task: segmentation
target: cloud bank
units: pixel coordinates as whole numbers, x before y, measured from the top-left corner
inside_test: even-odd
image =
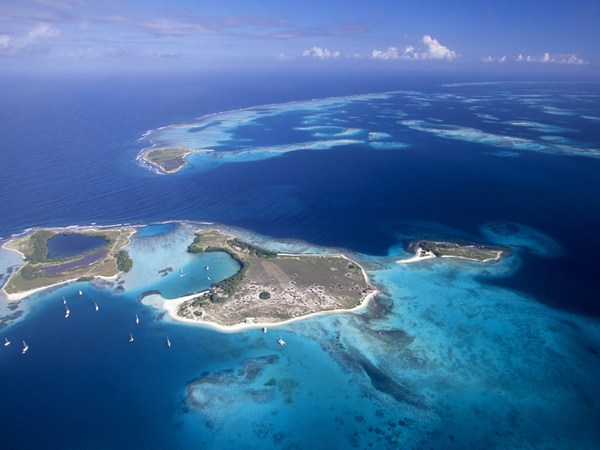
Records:
[[[371,53],[370,58],[388,60],[396,59],[405,60],[427,60],[450,61],[456,60],[458,56],[456,52],[443,45],[436,39],[429,35],[424,35],[421,40],[422,47],[416,49],[413,45],[406,46],[401,53],[396,47],[390,47],[386,50],[382,50],[374,49]]]
[[[586,62],[573,53],[561,54],[551,54],[547,52],[540,56],[533,55],[526,55],[520,54],[516,57],[515,61],[519,62],[532,63],[540,63],[563,64],[577,65],[586,64]]]
[[[342,54],[338,51],[330,51],[329,49],[315,46],[311,48],[306,50],[301,55],[305,57],[310,57],[320,59],[338,58]]]
[[[60,31],[51,25],[46,23],[39,23],[32,28],[26,35],[20,36],[15,36],[8,34],[0,34],[0,56],[18,56],[28,54],[44,53],[48,51],[47,47],[43,43],[61,34]]]
[[[497,57],[487,56],[480,60],[484,63],[496,63],[503,64],[507,62],[507,58],[505,55],[501,57]]]

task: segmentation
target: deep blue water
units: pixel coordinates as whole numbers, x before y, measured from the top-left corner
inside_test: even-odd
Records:
[[[136,141],[147,130],[215,112],[276,102],[402,89],[431,93],[448,92],[440,80],[399,80],[395,78],[359,78],[331,84],[310,78],[275,76],[271,79],[252,76],[223,78],[206,76],[169,78],[53,78],[7,79],[0,88],[0,138],[2,145],[0,172],[0,235],[6,238],[29,227],[89,224],[145,223],[182,219],[215,221],[277,238],[304,240],[314,244],[348,249],[378,258],[416,238],[483,240],[480,228],[491,222],[515,222],[549,235],[562,251],[550,258],[519,248],[519,265],[506,276],[482,277],[478,283],[486,289],[506,288],[556,310],[585,315],[596,321],[600,315],[598,259],[600,252],[600,159],[520,151],[519,157],[500,157],[483,145],[411,133],[411,146],[397,151],[368,151],[358,145],[315,151],[296,151],[272,159],[222,165],[200,174],[188,169],[175,176],[159,176],[144,169],[134,160],[142,144]],[[1,355],[0,402],[8,412],[2,421],[2,439],[13,448],[181,448],[190,430],[179,416],[186,413],[185,384],[204,373],[236,367],[249,356],[263,356],[260,338],[248,334],[226,335],[164,323],[158,313],[143,306],[134,298],[87,288],[83,298],[75,298],[76,286],[52,293],[49,301],[37,303],[27,319],[9,328],[15,346],[24,336],[35,345],[26,359],[17,352]],[[491,90],[523,95],[542,88],[558,94],[568,89],[589,94],[588,107],[600,115],[599,84],[541,85],[512,85],[496,87],[461,86],[461,96]],[[473,127],[470,115],[441,102],[434,118]],[[577,138],[598,148],[598,121],[581,121]],[[173,226],[165,224],[143,230],[141,236],[150,237],[170,232]],[[70,306],[73,320],[63,321],[62,294],[74,299]],[[539,111],[539,120],[567,126],[573,118],[549,118]],[[519,107],[506,102],[503,120],[520,115]],[[251,137],[261,130],[244,129],[238,137]],[[131,318],[138,313],[145,327],[137,329]],[[136,332],[136,343],[127,346],[129,328]],[[167,333],[175,345],[167,353],[164,343]],[[290,413],[290,428],[303,407]],[[94,314],[93,301],[101,302],[101,314]],[[276,130],[264,142],[278,142]],[[322,361],[315,366],[331,369],[330,362]],[[285,335],[290,344],[301,334]],[[597,354],[599,348],[589,345],[589,355]],[[515,128],[515,135],[526,136],[526,130]],[[298,337],[298,345],[315,350]],[[209,441],[218,428],[202,436]]]
[[[145,130],[219,111],[279,101],[313,98],[319,94],[312,81],[266,89],[268,81],[250,77],[247,91],[240,87],[235,77],[226,81],[198,78],[176,80],[89,79],[85,80],[36,79],[7,82],[1,107],[3,154],[1,174],[2,215],[0,237],[36,225],[64,225],[96,222],[106,224],[181,219],[211,220],[243,227],[272,236],[304,239],[317,244],[345,247],[371,254],[384,254],[396,241],[397,230],[406,221],[425,221],[450,226],[460,233],[475,234],[480,225],[493,219],[522,222],[551,234],[565,249],[564,258],[541,262],[532,257],[518,275],[502,283],[531,293],[548,303],[598,316],[600,308],[595,295],[600,283],[593,275],[600,242],[590,236],[600,223],[600,210],[595,193],[600,189],[598,158],[559,158],[527,152],[518,158],[481,157],[476,144],[428,139],[400,152],[366,152],[360,148],[334,148],[327,152],[295,152],[271,160],[222,166],[196,177],[190,172],[177,177],[158,177],[139,168],[134,159],[140,148],[136,141]],[[415,81],[374,80],[370,85],[363,79],[341,86],[337,84],[322,96],[379,91],[418,86]],[[586,135],[598,136],[593,121],[581,124]],[[439,118],[456,117],[458,112],[439,106]],[[431,81],[421,87],[425,93],[445,90]],[[595,92],[596,84],[581,84],[574,89]],[[532,90],[530,85],[510,87],[515,92]],[[562,283],[556,272],[568,276],[570,283]],[[480,93],[482,86],[466,87]],[[559,93],[562,85],[548,86]],[[559,179],[558,183],[546,183],[547,179]],[[468,121],[465,113],[458,123]],[[578,295],[567,295],[574,288]]]
[[[77,234],[58,234],[47,240],[48,254],[48,259],[56,259],[69,257],[89,251],[107,244],[107,240],[100,236],[92,236]]]

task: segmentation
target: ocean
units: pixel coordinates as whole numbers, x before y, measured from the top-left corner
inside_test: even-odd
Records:
[[[3,448],[415,448],[590,448],[600,445],[600,397],[595,373],[600,373],[600,306],[596,259],[600,251],[600,155],[600,83],[532,82],[457,83],[457,78],[345,77],[341,82],[289,74],[232,76],[40,77],[6,79],[1,90],[0,236],[5,239],[34,226],[145,224],[168,221],[207,221],[243,229],[253,239],[275,249],[342,249],[362,263],[381,293],[364,311],[309,319],[262,333],[256,330],[227,334],[170,321],[162,312],[139,302],[144,291],[162,290],[167,299],[207,287],[207,280],[157,276],[156,269],[170,262],[191,272],[209,264],[223,279],[236,268],[226,257],[206,262],[184,255],[193,225],[163,225],[140,232],[133,242],[134,270],[123,278],[124,293],[101,283],[78,283],[33,295],[12,311],[3,299],[0,338],[9,337],[13,343],[0,351]],[[512,254],[498,263],[484,264],[453,260],[398,264],[411,240],[427,238],[509,245]],[[135,159],[150,141],[217,149],[218,157],[191,155],[190,166],[173,175],[157,175]],[[16,262],[13,252],[0,254],[2,279]],[[62,297],[68,298],[72,317],[65,321]],[[31,347],[27,355],[20,355],[21,339]],[[217,113],[209,124],[194,119]]]

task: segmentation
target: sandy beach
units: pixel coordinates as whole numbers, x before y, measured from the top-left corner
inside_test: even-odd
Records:
[[[158,294],[154,294],[144,297],[142,303],[153,308],[166,311],[170,318],[175,321],[207,327],[225,333],[233,333],[253,329],[257,329],[265,327],[272,328],[287,325],[301,320],[324,315],[354,312],[364,309],[372,298],[379,292],[374,290],[363,297],[360,304],[353,308],[347,309],[329,310],[316,312],[278,322],[254,322],[250,321],[227,326],[228,325],[221,325],[215,322],[189,319],[182,317],[177,314],[178,309],[181,304],[202,294],[203,292],[171,300],[166,300]]]
[[[3,249],[17,253],[24,262],[6,281],[0,291],[9,301],[18,301],[38,292],[75,282],[80,278],[80,276],[58,281],[54,283],[36,288],[14,293],[8,293],[4,288],[12,278],[22,270],[25,265],[25,255],[16,248],[9,245],[14,241],[36,231],[36,229],[32,229],[26,232],[12,238],[1,245]],[[83,226],[53,227],[44,229],[56,232],[63,232],[67,231],[72,232],[100,232],[104,231],[124,228],[130,230],[126,237],[126,242],[121,248],[126,248],[131,242],[132,236],[136,233],[138,226],[133,226],[129,225],[125,226],[115,225],[104,226],[90,225]],[[116,279],[121,271],[109,276],[101,275],[95,275],[92,277],[110,281]],[[92,270],[93,264],[90,268]],[[114,250],[114,246],[111,250]]]
[[[406,264],[413,263],[438,257],[431,252],[424,250],[419,247],[416,252],[415,255],[409,258],[399,260],[395,261],[400,264]],[[484,259],[479,259],[456,255],[443,255],[439,256],[440,258],[455,259],[470,261],[480,262],[484,263],[498,261],[501,259],[503,252],[502,250],[497,250],[495,257]]]
[[[182,158],[183,162],[179,167],[170,170],[166,169],[161,165],[152,161],[147,154],[158,149],[153,147],[149,147],[142,150],[137,159],[148,166],[149,166],[152,171],[160,175],[166,175],[173,174],[178,172],[188,165],[187,161],[184,159],[190,154],[203,151],[208,152],[213,150],[207,150],[187,149],[187,151],[183,152],[178,156]]]
[[[436,258],[436,257],[432,252],[426,251],[422,249],[419,247],[416,252],[415,255],[409,258],[405,259],[398,260],[395,262],[402,264],[406,264],[413,263],[428,259]]]

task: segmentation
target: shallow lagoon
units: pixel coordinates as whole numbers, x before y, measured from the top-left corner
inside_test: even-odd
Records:
[[[168,257],[174,266],[206,273],[203,256],[184,253],[196,226],[188,223],[154,236],[135,236],[130,248],[135,270],[111,282],[77,283],[33,296],[25,302],[32,308],[27,319],[6,330],[15,344],[0,354],[0,365],[11,368],[2,403],[21,412],[11,417],[11,431],[32,420],[41,421],[67,398],[69,408],[59,410],[64,423],[53,426],[54,444],[93,442],[99,447],[108,443],[159,448],[166,446],[185,447],[192,441],[207,448],[244,447],[249,442],[264,448],[334,446],[338,448],[386,448],[459,445],[478,447],[494,445],[556,447],[565,442],[581,447],[593,446],[600,437],[593,430],[599,415],[593,405],[599,400],[593,375],[599,370],[600,326],[596,321],[554,310],[510,290],[481,284],[481,278],[505,277],[518,270],[521,254],[533,250],[548,258],[561,251],[551,239],[531,227],[497,222],[481,228],[491,241],[511,246],[513,254],[497,263],[485,264],[449,259],[400,264],[395,261],[408,255],[402,248],[393,248],[386,258],[354,254],[383,292],[361,312],[318,317],[283,326],[224,334],[205,328],[174,323],[162,311],[140,304],[141,294],[150,291],[186,290],[177,269],[163,277],[157,271]],[[244,231],[244,237],[273,249],[322,253],[326,249],[295,241],[276,241]],[[35,394],[34,410],[27,413],[19,403],[19,388]],[[213,259],[208,270],[213,276],[229,274],[230,261]],[[155,421],[154,411],[163,411],[162,419],[147,433],[147,420]],[[42,443],[33,435],[19,438],[31,448]],[[26,339],[31,349],[24,358],[20,353],[19,340]],[[558,400],[569,413],[556,416],[554,406]],[[72,315],[65,320],[62,297],[66,298]],[[279,337],[286,341],[284,348],[276,343]],[[44,367],[44,371],[30,373],[34,367]],[[9,430],[7,439],[18,438]],[[128,343],[129,332],[136,340]],[[173,347],[165,345],[168,336]]]
[[[92,236],[75,233],[61,233],[53,236],[47,241],[48,251],[48,260],[56,259],[67,258],[94,250],[107,244],[108,242],[106,239],[100,236]]]
[[[163,312],[140,304],[142,295],[162,281],[158,270],[172,262],[173,274],[188,263],[184,250],[188,237],[173,228],[134,238],[139,272],[107,282],[79,283],[32,296],[21,304],[27,318],[1,331],[12,340],[11,348],[0,350],[0,399],[7,412],[3,420],[3,442],[27,448],[135,448],[283,448],[287,447],[386,448],[460,447],[489,448],[590,448],[599,447],[598,348],[597,295],[598,159],[490,146],[472,134],[453,139],[399,125],[397,120],[424,120],[432,130],[444,124],[530,140],[597,149],[598,92],[593,85],[511,85],[435,87],[370,106],[368,102],[343,102],[347,115],[327,101],[316,102],[301,127],[319,126],[329,121],[344,129],[363,129],[352,139],[383,131],[392,137],[371,142],[398,142],[407,146],[375,149],[363,143],[311,151],[287,151],[274,158],[220,164],[209,170],[192,167],[175,176],[156,176],[132,162],[139,147],[123,149],[123,142],[132,142],[148,127],[186,120],[195,115],[259,104],[265,100],[207,104],[194,82],[178,88],[181,95],[169,111],[154,95],[157,85],[145,85],[114,98],[102,88],[102,102],[87,89],[74,90],[72,98],[34,104],[40,116],[31,122],[45,132],[2,135],[9,148],[19,148],[19,159],[28,154],[26,171],[11,170],[3,179],[8,192],[2,226],[6,235],[37,223],[66,225],[101,220],[105,223],[163,221],[179,217],[221,221],[263,233],[253,239],[272,248],[322,252],[324,248],[290,238],[353,249],[383,293],[365,311],[310,319],[283,327],[229,334],[171,322]],[[431,261],[405,266],[396,263],[410,239],[462,239],[511,245],[514,255],[499,264],[483,265],[457,261]],[[51,166],[38,151],[41,137],[46,148],[66,149],[65,164],[72,164],[68,187],[53,178]],[[4,96],[10,121],[23,115],[23,98],[10,104],[11,92]],[[580,130],[561,140],[541,139],[553,129],[538,124]],[[212,401],[200,408],[186,400],[192,382],[199,400],[205,392]],[[67,114],[71,110],[94,116],[93,128]],[[236,136],[237,144],[253,135],[250,125]],[[3,274],[16,262],[0,253]],[[262,149],[278,144],[278,133],[270,133]],[[20,339],[31,345],[26,359],[20,353]],[[298,124],[294,117],[278,116],[279,124]],[[313,90],[294,92],[297,98],[313,98]],[[69,303],[71,318],[64,319],[63,294]],[[509,125],[514,120],[535,123],[535,127]],[[554,114],[548,105],[579,115]],[[52,85],[44,85],[44,95],[52,99]],[[15,166],[8,154],[3,169]],[[96,198],[93,211],[86,209],[90,198]],[[171,239],[179,250],[167,251]],[[19,189],[25,179],[32,189]],[[23,212],[22,204],[37,205]],[[221,98],[233,99],[228,89]]]

